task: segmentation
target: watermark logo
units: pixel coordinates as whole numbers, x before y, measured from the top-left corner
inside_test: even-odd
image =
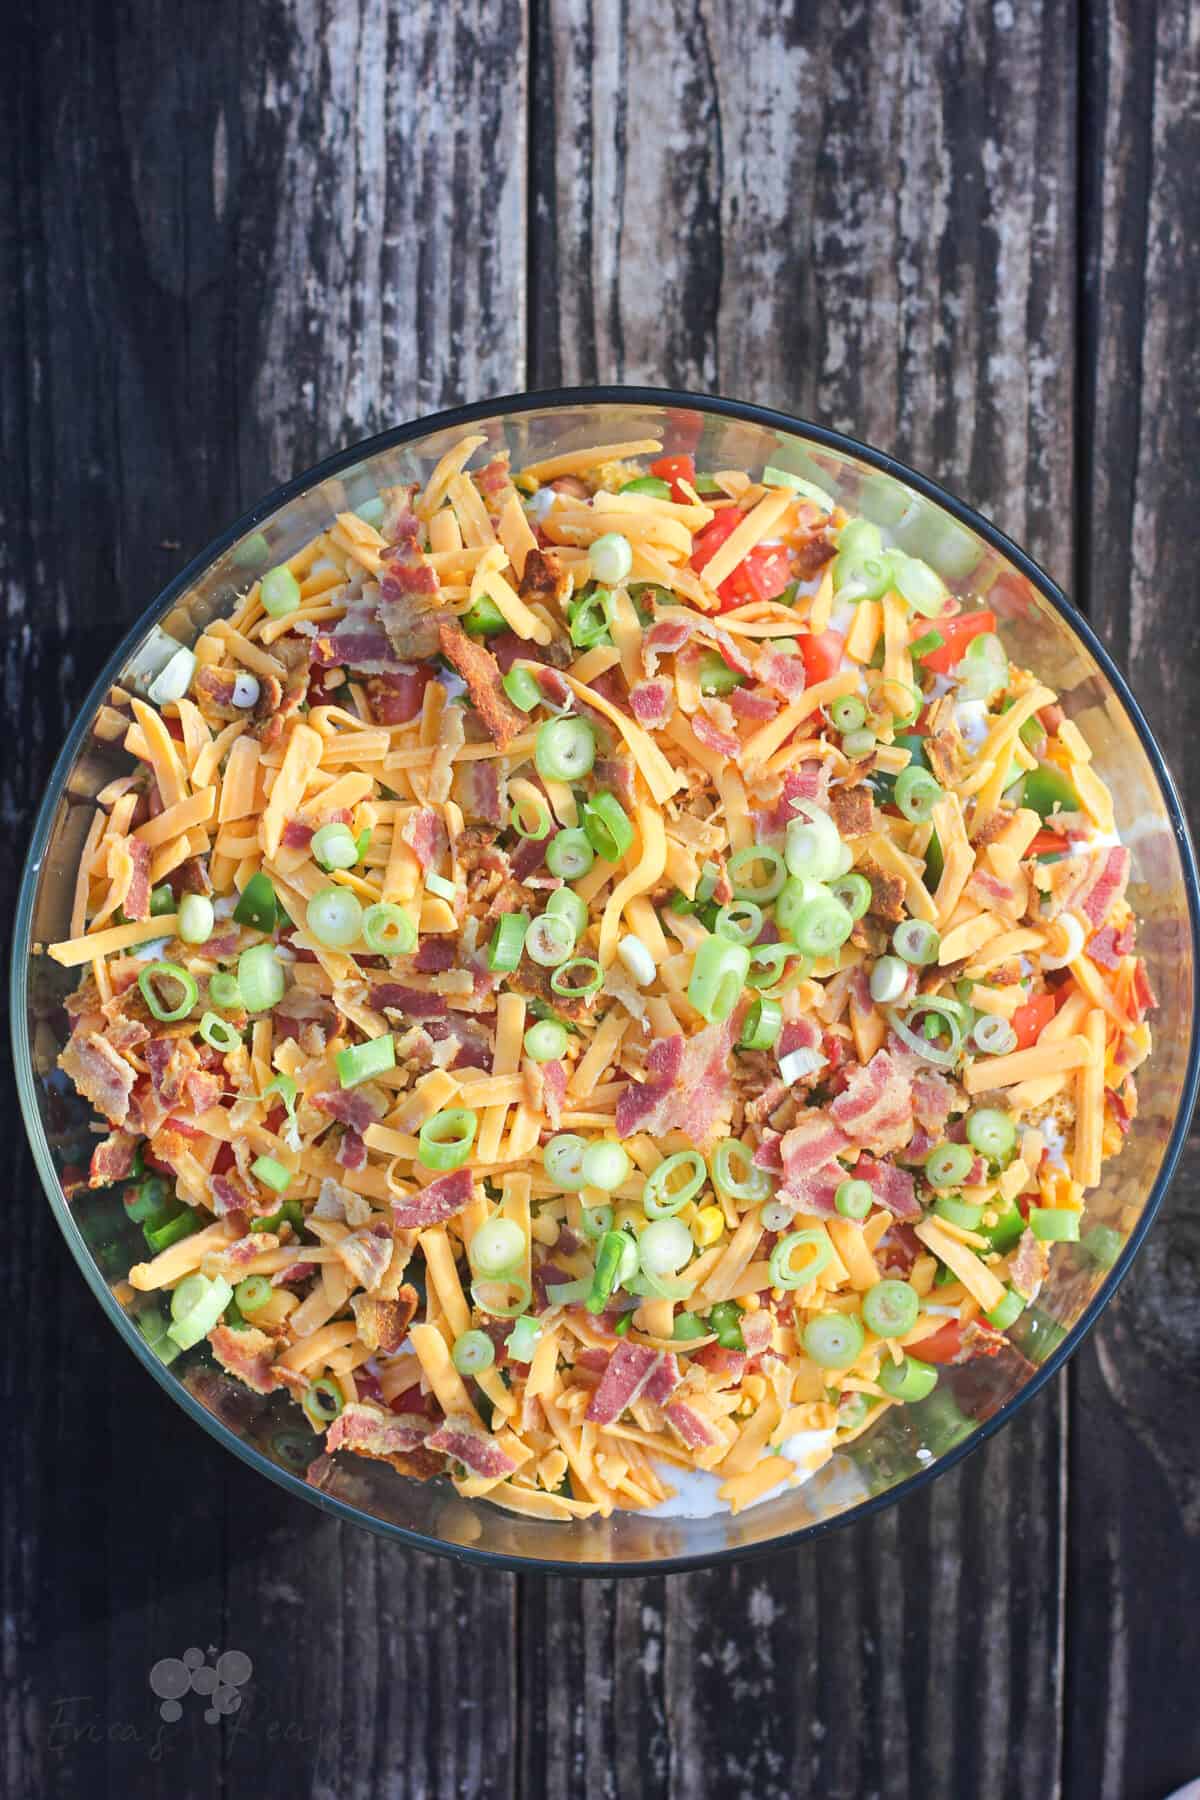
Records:
[[[216,1726],[223,1717],[237,1712],[242,1703],[241,1688],[249,1681],[253,1671],[251,1657],[239,1650],[218,1651],[210,1645],[206,1654],[214,1660],[209,1663],[203,1650],[197,1647],[189,1647],[180,1658],[170,1657],[161,1659],[152,1666],[148,1677],[151,1690],[160,1699],[159,1716],[168,1724],[178,1722],[183,1716],[183,1700],[190,1692],[202,1697],[208,1702],[203,1714],[205,1723]]]

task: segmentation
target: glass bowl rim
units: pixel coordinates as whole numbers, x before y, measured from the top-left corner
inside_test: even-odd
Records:
[[[10,963],[10,1024],[17,1084],[25,1127],[46,1197],[76,1262],[120,1337],[169,1396],[221,1445],[297,1499],[404,1545],[489,1569],[543,1575],[644,1577],[707,1568],[787,1550],[892,1506],[946,1473],[995,1434],[1061,1370],[1105,1310],[1138,1253],[1174,1175],[1188,1132],[1200,1081],[1200,877],[1182,803],[1149,724],[1124,677],[1090,624],[1041,566],[985,516],[900,460],[837,430],[770,407],[675,389],[613,384],[526,391],[443,410],[366,438],[325,458],[272,490],[208,543],[159,593],[117,644],[93,684],[53,765],[22,870]],[[899,480],[973,531],[1030,581],[1096,661],[1131,722],[1155,776],[1181,860],[1193,951],[1191,1029],[1181,1102],[1156,1180],[1121,1255],[1084,1313],[1031,1378],[996,1412],[932,1465],[839,1514],[753,1544],[636,1562],[582,1562],[473,1549],[366,1513],[273,1463],[224,1425],[159,1362],[109,1288],[89,1251],[59,1185],[37,1106],[27,1027],[27,980],[32,903],[55,812],[93,714],[130,653],[151,628],[230,547],[304,492],[377,454],[474,422],[545,410],[624,405],[697,411],[803,437]]]

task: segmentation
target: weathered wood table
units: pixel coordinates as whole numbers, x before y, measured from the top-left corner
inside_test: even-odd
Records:
[[[273,483],[367,432],[465,398],[599,378],[692,386],[789,408],[887,446],[980,505],[1072,590],[1128,670],[1181,780],[1196,793],[1192,739],[1200,680],[1194,544],[1199,504],[1200,19],[1188,0],[674,0],[642,9],[604,0],[134,0],[21,0],[10,10],[3,132],[3,785],[6,897],[55,748],[114,639],[209,536]],[[981,1453],[905,1506],[802,1551],[711,1574],[607,1584],[481,1574],[394,1548],[288,1500],[194,1429],[111,1339],[37,1191],[10,1093],[3,1118],[12,1168],[2,1260],[5,1794],[535,1796],[1067,1796],[1154,1800],[1199,1771],[1200,1163],[1193,1153],[1121,1298],[1069,1371]],[[239,1723],[153,1736],[146,1675],[154,1661],[213,1643],[254,1659],[254,1694]]]

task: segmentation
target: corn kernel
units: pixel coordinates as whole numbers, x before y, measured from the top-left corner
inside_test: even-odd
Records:
[[[754,1312],[760,1309],[761,1303],[758,1293],[752,1293],[738,1299],[736,1303],[746,1312]]]
[[[742,1384],[744,1394],[753,1399],[756,1404],[761,1402],[767,1394],[767,1384],[765,1378],[760,1375],[750,1375],[745,1378]]]
[[[724,1232],[725,1226],[724,1215],[718,1206],[710,1204],[699,1209],[691,1223],[692,1236],[700,1247],[707,1247],[717,1242]]]

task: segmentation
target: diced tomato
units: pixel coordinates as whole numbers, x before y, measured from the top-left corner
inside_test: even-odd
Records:
[[[722,611],[753,601],[763,601],[773,599],[787,588],[792,578],[787,551],[783,546],[755,546],[717,589],[722,602]]]
[[[694,537],[690,566],[697,571],[702,571],[712,559],[723,543],[728,539],[741,523],[744,516],[738,507],[731,505],[717,511],[712,521]]]
[[[680,503],[688,503],[688,497],[679,484],[683,478],[694,488],[696,477],[694,457],[688,454],[662,456],[650,465],[650,474],[671,484],[672,499]]]
[[[1046,992],[1033,997],[1014,1012],[1011,1022],[1016,1033],[1016,1047],[1021,1050],[1035,1043],[1041,1032],[1054,1016],[1057,1008],[1057,999],[1054,993]]]
[[[960,614],[952,618],[920,619],[914,625],[912,638],[918,638],[933,630],[939,631],[945,641],[941,646],[920,656],[919,660],[923,666],[937,673],[949,674],[961,659],[968,644],[979,635],[996,631],[996,614],[989,610]]]
[[[913,1352],[923,1362],[940,1365],[952,1364],[962,1352],[962,1327],[959,1320],[951,1319],[936,1332],[921,1340],[919,1346],[914,1346]]]
[[[703,433],[705,422],[704,415],[695,411],[671,408],[667,413],[669,424],[667,436],[672,449],[694,451]]]
[[[818,633],[798,633],[797,641],[804,664],[807,685],[811,686],[829,678],[838,672],[842,659],[844,640],[838,633],[828,630]]]
[[[1050,854],[1065,854],[1070,848],[1068,840],[1064,837],[1046,829],[1038,830],[1025,855],[1036,856]]]

